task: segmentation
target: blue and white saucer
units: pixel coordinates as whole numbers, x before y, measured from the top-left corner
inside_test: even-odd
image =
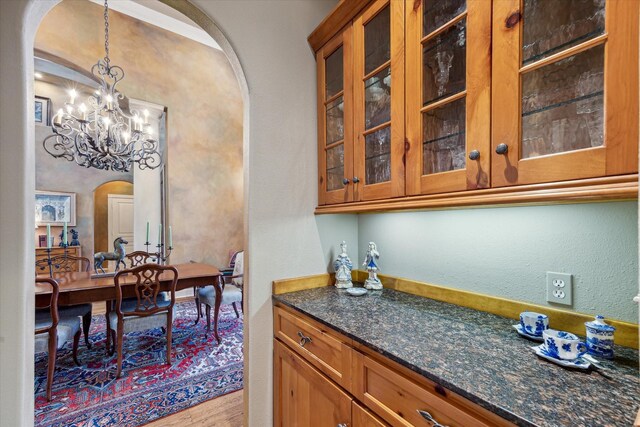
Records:
[[[523,329],[521,324],[518,323],[511,326],[517,331],[517,333],[520,335],[529,339],[536,341],[543,342],[543,337],[541,336],[535,336],[528,333]]]
[[[369,291],[365,288],[359,287],[350,287],[352,288],[347,288],[346,291],[349,295],[354,296],[360,296],[364,295]]]
[[[559,359],[552,356],[547,350],[545,344],[540,344],[542,345],[530,347],[538,356],[543,358],[563,367],[580,369],[584,370],[588,369],[591,365],[590,363],[582,358],[578,358],[573,360],[569,360]]]

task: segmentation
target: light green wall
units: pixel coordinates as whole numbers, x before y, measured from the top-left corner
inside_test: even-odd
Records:
[[[546,302],[545,273],[549,271],[570,273],[574,275],[573,307],[556,306],[590,314],[597,314],[638,324],[638,306],[631,300],[638,291],[638,208],[637,202],[617,202],[587,204],[450,210],[402,213],[364,214],[358,216],[358,248],[364,252],[369,241],[376,241],[380,255],[380,273],[543,305],[553,305]]]

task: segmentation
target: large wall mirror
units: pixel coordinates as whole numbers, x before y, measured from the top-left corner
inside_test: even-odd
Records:
[[[129,172],[123,172],[84,167],[63,158],[55,158],[44,149],[43,141],[53,133],[51,125],[57,113],[69,101],[71,89],[75,91],[77,102],[88,99],[98,86],[90,73],[49,55],[36,52],[34,89],[35,95],[35,122],[36,186],[38,193],[36,200],[36,227],[35,234],[36,260],[46,255],[46,231],[49,224],[53,241],[52,248],[60,250],[61,236],[64,222],[68,222],[68,243],[75,243],[68,249],[72,254],[89,258],[93,262],[93,255],[98,252],[113,251],[115,238],[122,237],[127,243],[123,246],[127,253],[138,250],[156,252],[158,244],[165,243],[166,229],[167,195],[165,178],[167,165],[166,107],[141,100],[124,98],[119,104],[124,111],[148,111],[147,120],[157,138],[164,163],[156,169],[141,169],[134,165]],[[67,221],[72,202],[64,198],[66,194],[73,194],[74,221]],[[106,271],[114,271],[116,262],[105,262],[103,266]],[[72,229],[76,233],[78,239],[73,239]]]

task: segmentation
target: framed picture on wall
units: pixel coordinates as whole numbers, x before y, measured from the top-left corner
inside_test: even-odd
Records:
[[[76,194],[72,193],[43,191],[37,190],[35,197],[35,216],[36,226],[45,225],[49,224],[53,226],[62,226],[65,222],[70,226],[76,226]]]
[[[35,96],[35,121],[36,125],[47,126],[51,126],[51,102],[50,98]]]

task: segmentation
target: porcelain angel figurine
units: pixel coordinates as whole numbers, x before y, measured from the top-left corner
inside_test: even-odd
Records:
[[[335,270],[336,276],[335,274],[336,281],[335,286],[338,288],[350,288],[354,286],[351,280],[351,273],[353,265],[350,259],[347,254],[347,246],[344,240],[340,245],[341,251],[336,259],[333,265]]]
[[[366,266],[368,273],[368,277],[365,282],[364,288],[374,290],[379,290],[383,288],[381,281],[377,277],[377,271],[379,270],[377,262],[379,258],[379,253],[377,250],[376,244],[373,242],[369,242],[367,251],[363,266]]]

